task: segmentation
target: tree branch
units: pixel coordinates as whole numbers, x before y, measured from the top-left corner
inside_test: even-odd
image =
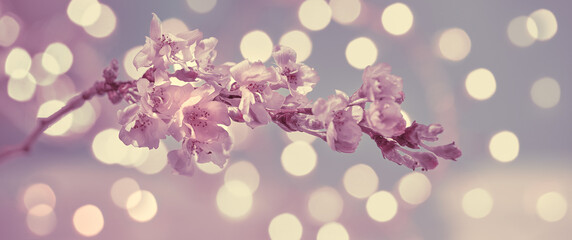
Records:
[[[69,100],[64,107],[54,113],[48,117],[44,118],[38,118],[37,124],[33,131],[28,136],[23,142],[17,145],[9,146],[4,149],[0,152],[0,164],[4,162],[13,156],[23,153],[29,152],[32,146],[46,129],[74,110],[75,110],[82,106],[85,102],[85,101],[90,99],[94,96],[99,94],[100,95],[104,94],[105,92],[98,91],[98,87],[102,84],[98,82],[90,88],[77,95]]]

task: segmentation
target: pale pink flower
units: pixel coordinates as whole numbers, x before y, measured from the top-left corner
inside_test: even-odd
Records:
[[[217,51],[214,49],[219,41],[215,38],[211,37],[209,38],[200,40],[197,44],[194,51],[195,61],[198,67],[197,69],[201,74],[201,78],[206,81],[210,81],[215,83],[219,86],[223,88],[227,88],[230,82],[230,68],[235,64],[229,62],[219,65],[214,65],[214,60],[217,55]]]
[[[212,68],[214,60],[217,56],[217,52],[215,48],[218,42],[217,38],[211,37],[209,38],[203,39],[197,42],[195,49],[194,54],[195,59],[199,67],[202,69]]]
[[[182,86],[171,85],[170,82],[164,82],[160,85],[156,85],[150,82],[146,79],[143,78],[138,80],[137,84],[138,92],[141,97],[139,102],[145,111],[155,113],[163,119],[170,120],[173,116],[180,108],[182,103],[188,99],[193,89],[193,88],[189,83]]]
[[[183,140],[182,149],[171,151],[168,155],[169,163],[176,173],[183,175],[193,176],[197,163],[206,163],[211,162],[222,168],[227,162],[230,156],[231,140],[229,135],[225,130],[224,134],[219,134],[216,138],[202,141],[187,138]]]
[[[414,152],[406,150],[398,146],[395,141],[388,140],[381,136],[375,136],[373,139],[381,150],[383,157],[400,165],[404,165],[409,168],[413,170],[420,167],[422,171],[430,170],[435,168],[438,164],[437,158],[434,154],[426,152]],[[400,152],[404,152],[403,156]]]
[[[390,99],[384,99],[382,100],[373,102],[366,111],[366,119],[368,123],[371,128],[385,137],[390,137],[402,134],[405,131],[406,123],[401,113],[401,108],[397,103]]]
[[[136,68],[154,66],[160,69],[168,69],[168,64],[173,63],[177,63],[189,61],[193,58],[190,46],[202,38],[202,34],[199,30],[188,31],[174,35],[170,33],[163,33],[160,20],[154,12],[150,27],[150,32],[149,37],[146,37],[146,42],[143,48],[135,57],[133,63]]]
[[[197,163],[206,163],[211,162],[222,168],[224,167],[230,157],[231,140],[228,132],[224,131],[217,135],[217,137],[209,140],[203,141],[189,139],[188,141],[184,142],[183,146],[186,151],[190,152]]]
[[[314,87],[319,80],[317,73],[313,69],[302,63],[296,63],[296,52],[289,47],[277,45],[274,49],[272,55],[278,67],[277,71],[279,72],[282,81],[286,83],[291,95],[295,97],[301,97],[312,91]]]
[[[428,141],[432,142],[438,140],[438,135],[443,132],[443,127],[439,124],[432,124],[428,125],[418,124],[415,120],[411,125],[405,129],[403,134],[393,138],[401,145],[406,146],[412,148],[420,148],[417,146],[423,142],[421,141]]]
[[[219,138],[219,135],[227,134],[226,130],[225,130],[217,124],[231,125],[227,106],[223,103],[216,101],[212,101],[214,97],[219,94],[214,87],[208,84],[205,84],[200,87],[192,91],[187,101],[183,103],[180,110],[175,118],[175,123],[171,127],[171,132],[172,136],[179,140],[184,137],[203,142]]]
[[[434,124],[426,125],[420,124],[413,122],[411,126],[405,129],[403,134],[394,138],[399,144],[407,147],[416,149],[420,147],[420,146],[432,152],[436,155],[443,158],[451,160],[455,160],[461,156],[462,154],[459,148],[453,142],[449,144],[434,146],[430,146],[426,145],[423,141],[433,142],[438,140],[438,135],[443,132],[443,127],[439,124]]]
[[[444,145],[434,146],[428,146],[424,144],[422,146],[426,149],[432,152],[436,155],[443,158],[453,160],[455,160],[461,156],[462,154],[460,150],[455,144],[455,142],[452,142],[452,143]]]
[[[196,164],[194,160],[192,158],[189,152],[184,149],[179,149],[177,150],[173,150],[169,152],[167,156],[168,158],[168,163],[177,174],[191,176],[194,174],[196,168]]]
[[[391,74],[391,67],[383,63],[366,67],[362,76],[363,83],[359,91],[359,96],[364,97],[372,101],[390,98],[398,103],[402,103],[404,97],[403,92],[403,85],[402,78]]]
[[[148,113],[137,104],[133,104],[118,112],[119,124],[123,125],[119,134],[119,138],[127,145],[131,145],[139,147],[158,148],[160,139],[166,138],[168,128],[168,124],[161,119],[154,113]]]
[[[281,107],[285,98],[277,92],[273,91],[270,87],[269,84],[277,82],[277,74],[273,68],[267,68],[261,61],[251,63],[247,59],[230,68],[230,73],[240,87],[239,88],[241,95],[241,100],[239,104],[239,108],[247,125],[253,128],[257,126],[268,124],[270,117],[266,109],[277,109]]]
[[[336,91],[336,94],[331,96],[326,100],[320,98],[313,104],[312,112],[315,116],[317,120],[321,121],[326,129],[326,139],[329,146],[336,151],[349,153],[354,152],[358,145],[361,138],[362,132],[358,124],[361,119],[362,118],[356,117],[352,113],[352,109],[348,108],[349,100],[348,96],[344,93],[340,91]]]

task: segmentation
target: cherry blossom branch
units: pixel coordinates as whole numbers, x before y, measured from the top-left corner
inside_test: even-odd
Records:
[[[438,165],[437,157],[454,160],[462,155],[454,143],[430,147],[425,142],[435,142],[444,129],[438,124],[423,125],[414,122],[407,128],[401,110],[401,104],[404,100],[402,78],[391,74],[391,67],[384,63],[366,67],[362,76],[363,84],[351,97],[339,90],[326,99],[309,100],[306,96],[319,81],[318,73],[312,68],[296,61],[296,52],[289,47],[276,46],[272,53],[275,65],[267,67],[261,61],[253,62],[246,60],[236,63],[215,64],[217,38],[203,38],[201,31],[193,30],[175,35],[163,32],[159,18],[153,14],[149,35],[141,51],[135,56],[133,63],[136,68],[147,67],[147,71],[137,81],[117,82],[118,63],[114,60],[103,72],[104,81],[96,82],[93,87],[73,98],[61,109],[46,119],[39,119],[37,127],[22,144],[0,154],[0,160],[17,153],[29,151],[32,145],[47,128],[94,96],[107,94],[110,101],[115,104],[123,100],[131,104],[118,112],[120,128],[119,137],[124,144],[139,147],[158,148],[161,139],[171,137],[182,144],[180,149],[168,152],[169,163],[177,174],[192,175],[196,164],[211,162],[222,168],[229,160],[232,142],[229,133],[222,125],[230,126],[231,121],[245,124],[254,128],[273,122],[287,132],[302,132],[318,137],[327,143],[332,150],[345,153],[353,153],[357,148],[364,132],[379,146],[384,158],[412,169],[430,170]],[[174,78],[184,84],[174,84]],[[287,90],[287,94],[279,93],[278,90]]]

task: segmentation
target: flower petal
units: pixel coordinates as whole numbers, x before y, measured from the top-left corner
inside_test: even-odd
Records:
[[[161,22],[157,15],[154,13],[152,13],[152,18],[150,26],[150,38],[156,41],[160,41],[162,32]]]
[[[276,45],[274,49],[272,55],[277,65],[283,68],[291,64],[296,62],[296,53],[292,48],[280,45]]]
[[[150,38],[146,37],[146,42],[141,51],[137,54],[133,60],[133,63],[136,69],[138,69],[142,67],[150,67],[156,54],[155,50],[153,46],[154,42]]]
[[[210,101],[205,103],[200,106],[205,109],[209,112],[209,116],[207,118],[208,121],[210,121],[226,125],[230,125],[230,120],[228,112],[228,108],[227,105],[221,102],[214,101]]]
[[[126,107],[123,110],[119,110],[117,114],[118,115],[119,123],[119,124],[124,125],[132,121],[133,121],[134,116],[137,114],[140,108],[140,106],[136,104],[133,104]]]
[[[175,172],[176,173],[182,175],[191,176],[194,174],[195,168],[195,164],[194,162],[188,154],[182,149],[178,149],[180,150],[174,150],[169,152],[167,156],[169,165],[172,167]]]

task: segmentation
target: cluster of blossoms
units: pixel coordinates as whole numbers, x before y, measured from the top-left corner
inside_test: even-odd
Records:
[[[385,158],[413,169],[429,170],[437,166],[437,156],[453,160],[461,156],[461,152],[453,143],[440,146],[427,146],[424,141],[436,141],[443,128],[437,124],[425,125],[414,123],[407,128],[400,106],[404,99],[402,79],[390,73],[390,66],[383,64],[367,67],[363,74],[363,86],[350,97],[342,91],[338,91],[327,99],[319,99],[312,103],[306,96],[320,80],[314,69],[296,61],[296,52],[286,46],[276,46],[272,54],[276,66],[267,67],[261,62],[251,62],[247,60],[237,63],[227,63],[215,65],[217,38],[206,38],[197,30],[176,34],[162,32],[161,23],[157,16],[153,15],[149,35],[142,50],[135,56],[134,65],[138,68],[145,67],[149,68],[140,79],[122,84],[112,84],[116,77],[117,66],[103,72],[109,86],[117,86],[117,91],[108,93],[110,100],[125,99],[132,104],[118,112],[119,122],[122,126],[119,137],[125,144],[139,147],[158,148],[160,139],[170,136],[182,143],[181,148],[168,153],[169,163],[178,174],[192,175],[196,163],[212,162],[222,168],[228,160],[231,143],[230,135],[221,125],[230,125],[231,121],[242,122],[253,128],[273,122],[286,131],[300,131],[316,136],[326,141],[333,150],[348,153],[355,151],[364,132],[376,142]],[[288,96],[280,94],[278,89],[288,89]],[[420,147],[428,151],[411,151]],[[185,84],[173,84],[175,79]]]

